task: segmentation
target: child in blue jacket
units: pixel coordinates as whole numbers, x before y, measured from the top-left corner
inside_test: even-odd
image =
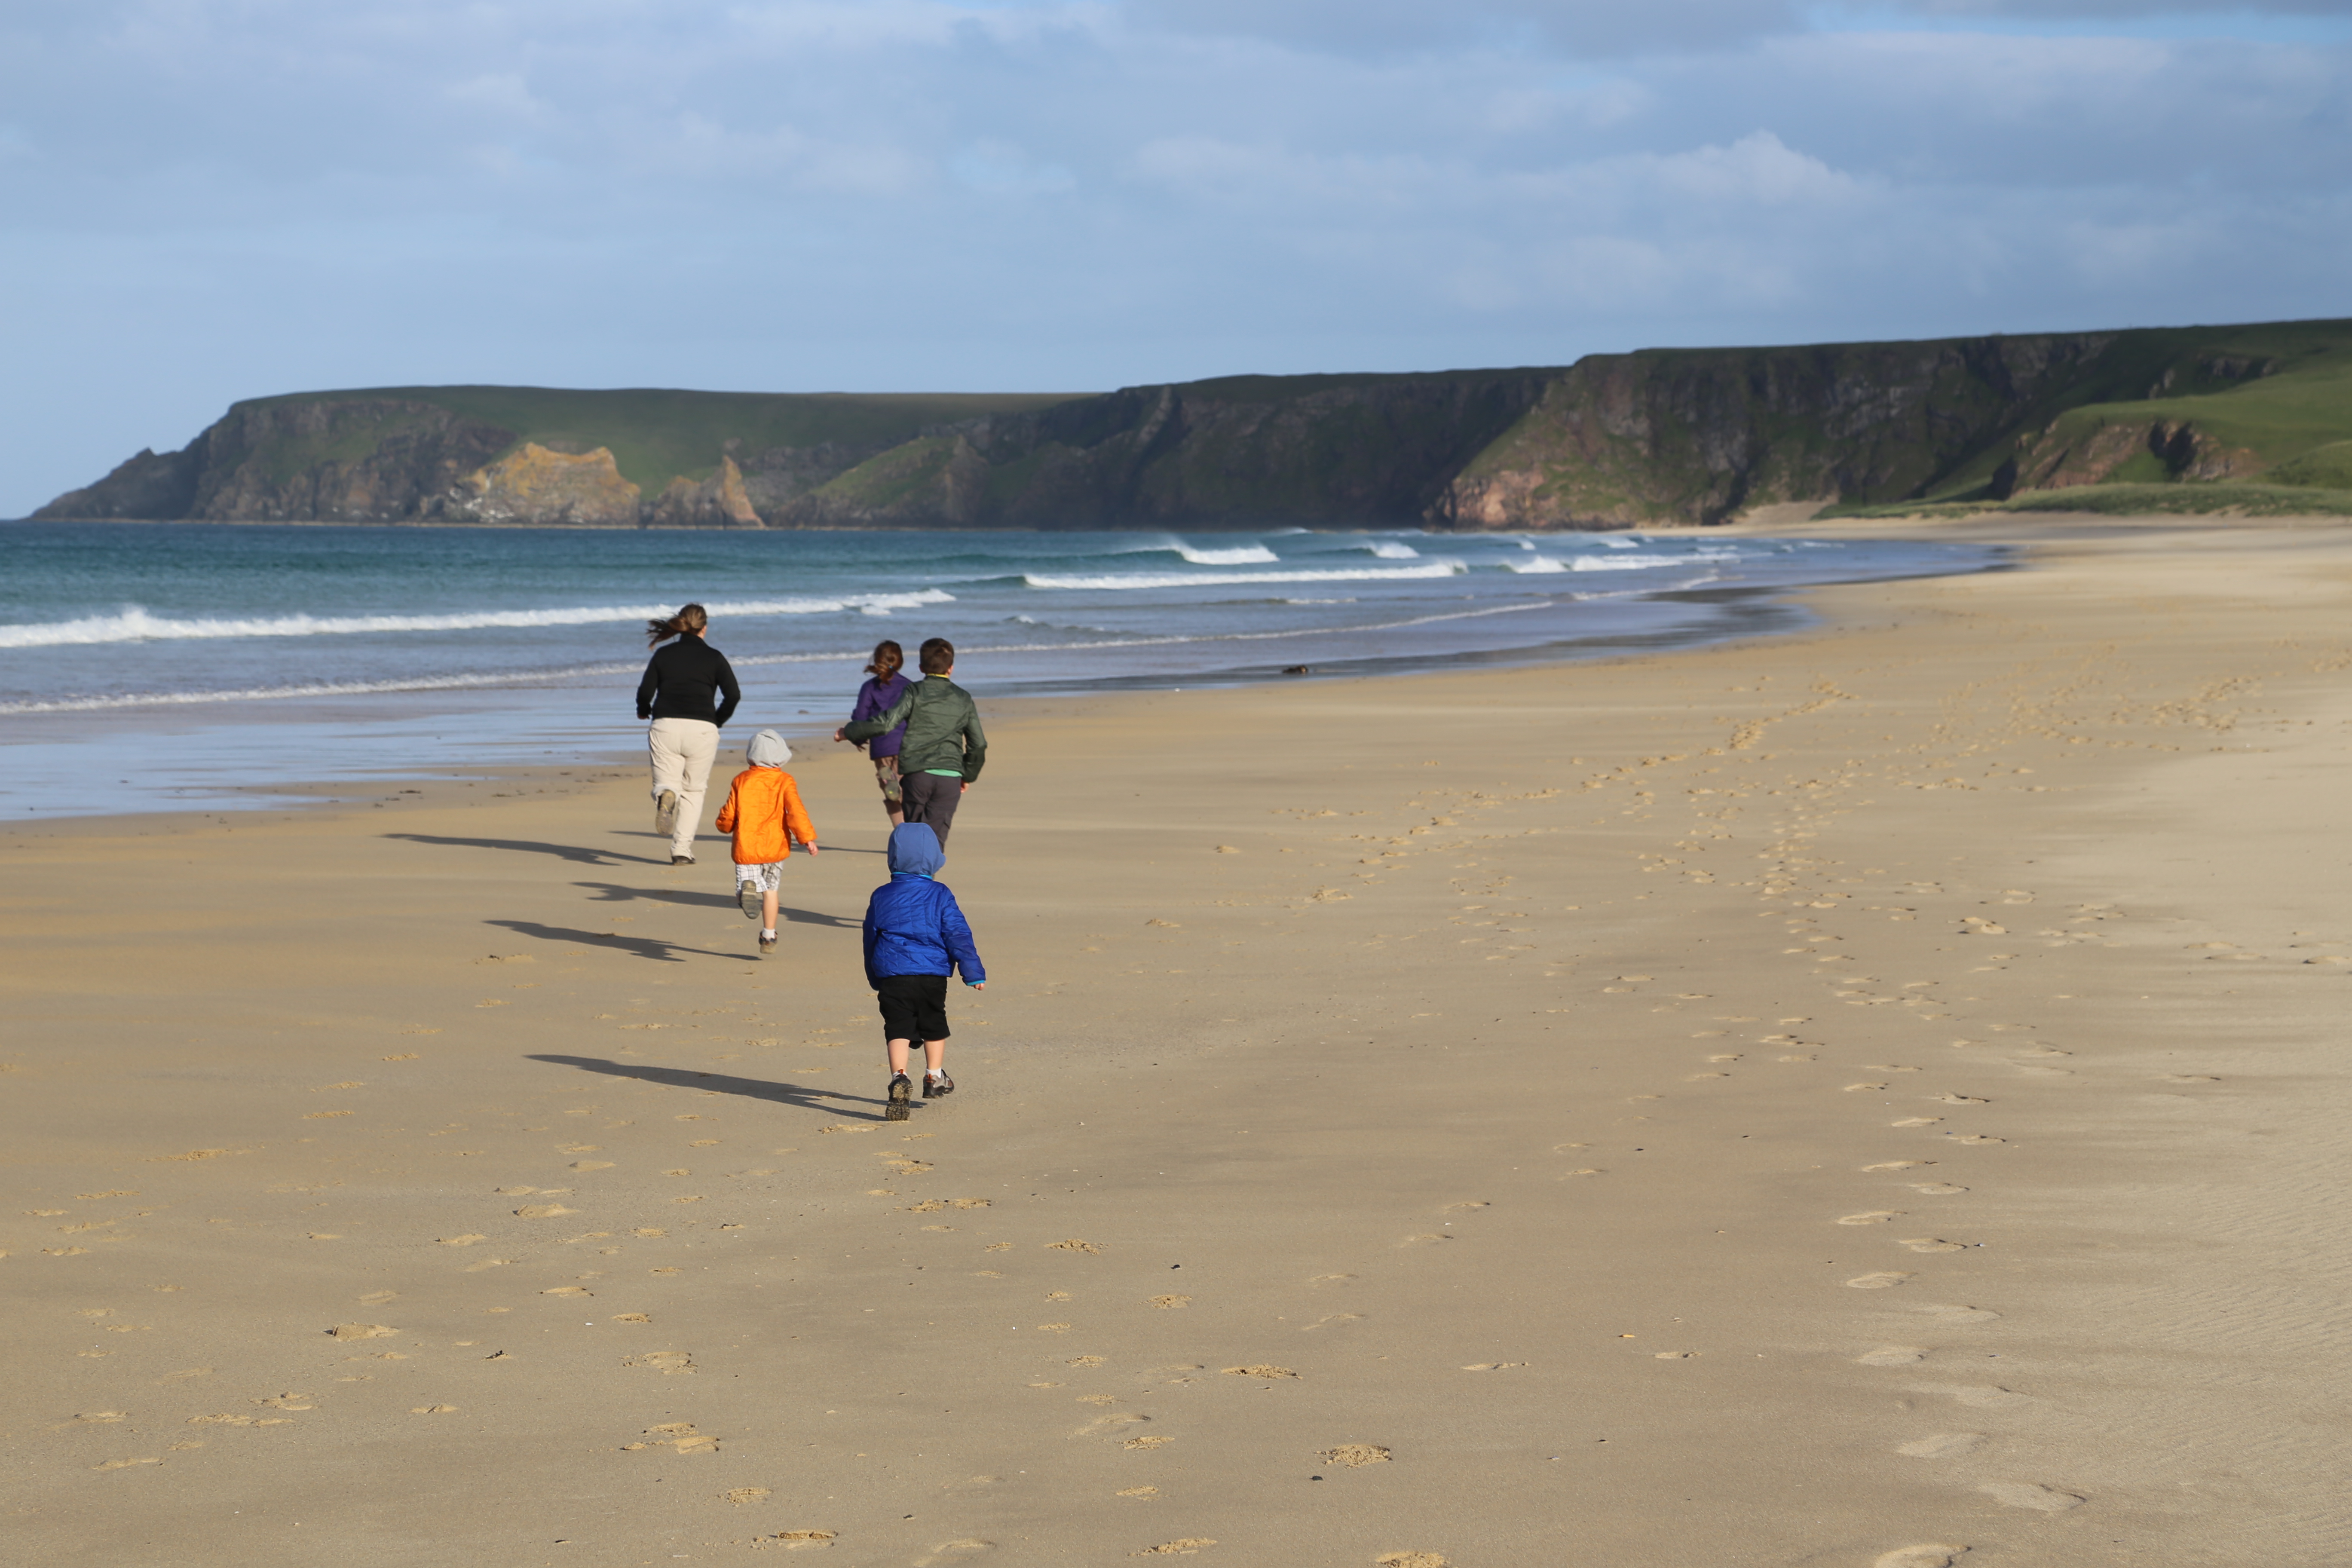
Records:
[[[891,880],[873,892],[862,930],[866,978],[877,995],[890,1073],[887,1120],[903,1121],[908,1116],[913,1087],[907,1071],[912,1040],[921,1039],[927,1066],[922,1093],[926,1100],[950,1094],[955,1087],[943,1067],[947,1038],[946,992],[949,974],[958,971],[973,990],[984,989],[985,973],[969,926],[950,889],[932,879],[945,858],[935,831],[928,824],[909,823],[894,827],[887,845]]]

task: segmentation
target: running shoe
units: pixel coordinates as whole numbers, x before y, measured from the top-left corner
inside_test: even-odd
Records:
[[[895,1121],[908,1120],[912,1088],[911,1080],[904,1072],[893,1075],[887,1089],[887,1107],[885,1119]]]
[[[757,884],[747,880],[739,882],[739,905],[743,915],[748,919],[760,919],[763,913],[763,894]]]
[[[923,1098],[927,1100],[943,1097],[953,1092],[955,1088],[953,1080],[943,1071],[934,1074],[927,1072],[923,1089]]]
[[[778,937],[771,935],[762,935],[758,942],[759,955],[763,958],[771,954],[778,945]]]
[[[655,811],[655,832],[666,837],[674,834],[680,798],[675,790],[663,789],[656,798]]]
[[[692,865],[696,863],[694,856],[689,855],[672,853],[671,863],[674,867],[680,865]]]

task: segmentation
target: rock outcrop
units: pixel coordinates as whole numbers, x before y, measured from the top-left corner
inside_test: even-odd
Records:
[[[640,488],[621,477],[610,449],[600,447],[585,454],[565,454],[527,442],[514,453],[466,476],[433,501],[425,515],[454,521],[516,525],[637,527],[642,512]]]
[[[741,473],[731,456],[722,457],[719,472],[699,483],[674,476],[654,502],[646,521],[653,526],[688,527],[761,527],[762,520],[753,507]]]

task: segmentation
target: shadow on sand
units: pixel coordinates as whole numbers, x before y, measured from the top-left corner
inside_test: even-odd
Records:
[[[530,1054],[526,1059],[575,1068],[583,1070],[661,1085],[736,1096],[824,1111],[832,1115],[879,1122],[887,1121],[886,1100],[880,1096],[866,1096],[709,1072],[624,1063],[598,1058],[551,1054]]]
[[[521,840],[447,837],[410,833],[384,834],[387,838],[441,847],[460,847],[547,855],[583,865],[604,867],[634,864],[667,865],[667,858],[657,859],[576,846]]]
[[[600,882],[583,882],[572,884],[594,894],[596,902],[656,901],[684,906],[736,910],[740,909],[736,897],[682,889],[642,889]],[[841,929],[862,929],[862,921],[780,905],[780,916],[790,922]]]
[[[661,962],[684,962],[687,955],[707,956],[729,960],[758,962],[755,954],[748,952],[727,952],[692,947],[649,937],[640,937],[552,926],[532,921],[511,920],[492,920],[486,924],[540,940],[598,948]]]

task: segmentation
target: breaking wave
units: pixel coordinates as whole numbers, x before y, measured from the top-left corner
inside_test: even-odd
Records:
[[[1025,574],[1022,580],[1032,588],[1055,590],[1107,591],[1182,588],[1248,584],[1429,579],[1450,577],[1466,570],[1464,563],[1454,561],[1433,561],[1419,566],[1396,568],[1315,569],[1209,574],[1156,573],[1076,575]]]
[[[173,618],[131,605],[116,614],[59,622],[0,626],[0,649],[177,640],[206,640],[566,626],[646,620],[670,616],[677,606],[667,603],[501,611],[477,611],[445,615],[293,616],[238,618]],[[935,588],[917,592],[711,603],[707,607],[713,617],[750,617],[856,612],[873,616],[953,601],[953,595]]]

